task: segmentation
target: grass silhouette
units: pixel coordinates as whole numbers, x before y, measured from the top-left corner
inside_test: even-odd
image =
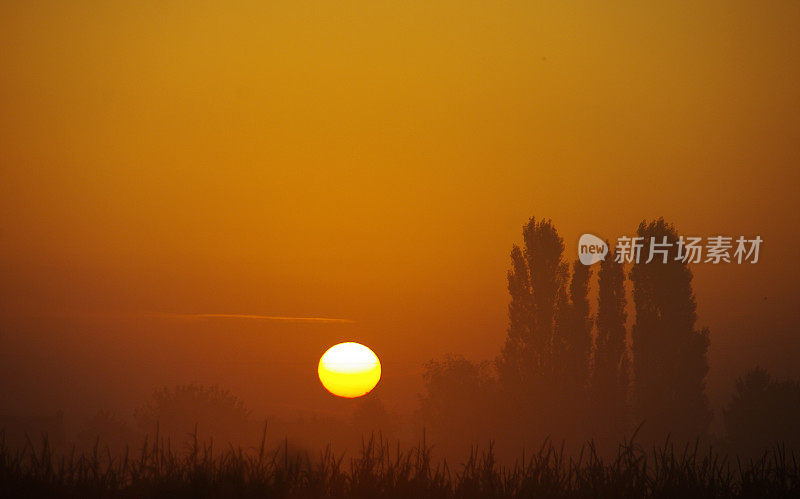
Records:
[[[215,449],[212,441],[203,443],[195,436],[182,450],[171,449],[170,441],[154,437],[136,451],[114,456],[98,442],[90,453],[78,454],[74,451],[59,455],[53,452],[46,436],[38,446],[29,441],[23,449],[13,452],[0,443],[0,497],[62,496],[67,497],[223,497],[486,498],[540,497],[800,497],[800,468],[797,457],[778,446],[754,460],[732,462],[708,449],[702,453],[696,445],[677,448],[668,441],[663,446],[646,451],[629,440],[621,444],[614,458],[603,461],[590,441],[575,458],[547,440],[535,454],[523,456],[510,466],[498,465],[491,445],[485,450],[474,448],[459,467],[431,460],[432,448],[424,439],[416,446],[405,451],[374,434],[363,439],[360,452],[349,459],[327,447],[316,456],[291,451],[287,439],[278,448],[266,449],[266,427],[259,447]]]

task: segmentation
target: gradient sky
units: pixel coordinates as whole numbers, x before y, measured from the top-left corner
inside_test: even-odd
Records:
[[[0,4],[0,412],[45,412],[77,406],[89,414],[105,404],[123,407],[140,403],[154,386],[193,381],[230,387],[260,411],[338,410],[316,381],[316,359],[334,342],[354,339],[370,345],[385,365],[381,396],[407,409],[417,390],[421,363],[449,351],[475,359],[493,359],[502,344],[506,321],[508,253],[529,216],[553,218],[573,259],[579,234],[590,232],[610,238],[632,233],[641,219],[663,216],[686,235],[759,235],[765,240],[757,266],[695,266],[700,324],[712,327],[710,387],[717,402],[733,388],[733,377],[759,362],[780,376],[800,376],[798,194],[800,178],[800,2],[642,2],[51,2],[27,1]],[[349,319],[338,323],[186,316],[182,314],[236,314]]]

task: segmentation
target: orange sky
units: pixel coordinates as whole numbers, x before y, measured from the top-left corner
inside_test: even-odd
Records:
[[[497,354],[504,335],[508,254],[528,216],[552,217],[573,257],[578,236],[586,231],[612,238],[633,231],[640,220],[663,215],[685,235],[760,235],[765,241],[757,266],[696,267],[700,323],[712,327],[712,388],[731,390],[733,375],[759,361],[779,375],[798,375],[798,220],[800,176],[800,6],[797,2],[560,2],[93,2],[4,2],[0,8],[0,361],[4,357],[2,411],[42,411],[77,400],[89,407],[143,397],[154,385],[190,381],[224,384],[260,408],[335,409],[316,383],[316,359],[334,341],[356,339],[371,345],[384,363],[383,395],[389,400],[412,400],[422,361],[449,351],[487,360]],[[345,318],[355,322],[330,324],[162,316],[193,313]]]

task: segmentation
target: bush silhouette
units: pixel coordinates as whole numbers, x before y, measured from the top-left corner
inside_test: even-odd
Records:
[[[793,381],[773,381],[766,370],[756,367],[737,380],[735,393],[724,411],[725,429],[729,440],[739,454],[752,456],[760,454],[765,449],[777,443],[781,443],[793,449],[800,449],[800,383]]]
[[[139,428],[146,432],[169,438],[176,442],[184,442],[196,432],[204,437],[227,443],[239,443],[253,440],[257,434],[258,424],[249,420],[250,412],[245,406],[243,401],[229,392],[216,386],[206,387],[192,384],[176,387],[172,389],[165,388],[155,391],[150,403],[136,410],[136,418]]]

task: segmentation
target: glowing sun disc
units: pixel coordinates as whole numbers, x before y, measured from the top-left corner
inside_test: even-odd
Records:
[[[362,396],[370,392],[379,382],[381,375],[381,366],[378,358],[374,352],[366,346],[353,342],[346,342],[335,345],[327,350],[320,359],[318,367],[318,375],[323,386],[331,393],[340,397],[353,398]]]

